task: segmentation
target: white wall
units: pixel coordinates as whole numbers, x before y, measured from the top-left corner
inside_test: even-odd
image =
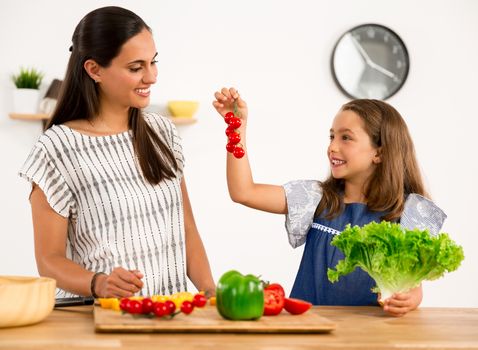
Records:
[[[131,0],[115,2],[136,12],[153,28],[159,53],[159,79],[152,96],[152,103],[163,104],[170,99],[195,99],[201,101],[197,124],[180,128],[187,159],[186,176],[197,222],[207,248],[215,277],[232,268],[283,283],[290,292],[303,248],[294,250],[288,246],[282,217],[255,211],[232,203],[228,196],[225,179],[225,126],[211,106],[214,91],[223,86],[237,86],[250,107],[248,149],[256,181],[279,184],[298,178],[323,178],[328,169],[325,153],[331,121],[338,108],[347,100],[335,86],[329,68],[330,55],[336,40],[345,31],[358,24],[376,22],[389,26],[400,34],[408,47],[411,58],[411,68],[408,80],[402,90],[389,100],[405,117],[415,141],[418,157],[434,200],[445,209],[449,217],[444,228],[465,250],[466,258],[460,269],[437,281],[426,283],[424,306],[478,306],[478,259],[474,249],[478,243],[477,216],[477,114],[476,103],[478,72],[478,0],[329,1],[225,0],[168,0],[146,1]],[[27,199],[29,187],[15,175],[41,131],[40,123],[9,120],[7,116],[12,107],[10,76],[21,66],[35,66],[46,73],[45,85],[64,74],[72,32],[78,21],[91,9],[114,2],[91,0],[72,2],[48,0],[2,1],[0,8],[0,160],[0,274],[36,274],[29,203]]]

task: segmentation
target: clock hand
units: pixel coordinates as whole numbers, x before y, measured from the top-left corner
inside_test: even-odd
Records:
[[[356,38],[352,35],[351,34],[351,38],[354,45],[364,59],[366,63],[372,66],[373,62],[370,58],[367,53],[360,44]]]
[[[371,60],[367,53],[362,46],[358,41],[353,35],[351,35],[352,43],[353,41],[354,45],[362,56],[367,64],[372,68],[393,79],[395,80],[396,76],[395,74],[380,66]]]
[[[388,70],[384,68],[373,62],[369,62],[370,67],[376,70],[393,79],[394,78],[396,78],[396,75]]]

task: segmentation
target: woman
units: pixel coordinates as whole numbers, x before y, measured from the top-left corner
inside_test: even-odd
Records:
[[[207,257],[195,223],[183,174],[184,161],[181,144],[174,125],[166,118],[153,114],[145,114],[140,110],[149,104],[151,87],[156,81],[157,72],[156,61],[157,53],[151,30],[140,17],[128,10],[118,7],[103,7],[90,12],[77,25],[72,38],[71,54],[57,107],[45,132],[38,140],[19,175],[32,182],[31,200],[35,242],[35,253],[39,274],[55,278],[60,289],[56,296],[91,295],[98,297],[128,297],[138,293],[142,295],[169,294],[187,290],[186,274],[198,289],[213,295],[215,287]]]

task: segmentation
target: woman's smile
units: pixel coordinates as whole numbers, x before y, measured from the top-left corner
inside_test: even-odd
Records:
[[[136,94],[138,94],[140,96],[145,97],[149,97],[150,93],[150,89],[149,87],[147,88],[141,88],[135,89]]]

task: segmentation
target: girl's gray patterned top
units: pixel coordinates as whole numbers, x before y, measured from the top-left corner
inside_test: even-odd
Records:
[[[312,225],[314,218],[314,214],[322,196],[321,189],[318,181],[314,180],[297,180],[286,183],[284,187],[287,201],[288,213],[286,216],[285,225],[288,235],[289,243],[295,248],[305,243],[307,234]],[[400,225],[407,229],[428,229],[433,236],[438,234],[446,218],[446,214],[430,200],[418,194],[410,194],[407,197],[402,215],[400,221]]]
[[[108,273],[114,268],[120,266],[129,270],[137,269],[144,274],[144,288],[140,291],[142,295],[167,294],[186,290],[184,217],[180,184],[183,172],[184,160],[181,143],[175,127],[167,118],[154,114],[144,114],[145,119],[153,129],[172,151],[178,164],[177,177],[152,185],[143,177],[133,147],[131,131],[109,136],[96,137],[84,135],[64,125],[54,125],[39,138],[20,172],[20,176],[38,185],[43,191],[50,206],[60,215],[68,218],[67,256],[89,271],[102,271]],[[57,297],[69,297],[74,295],[58,289]]]

